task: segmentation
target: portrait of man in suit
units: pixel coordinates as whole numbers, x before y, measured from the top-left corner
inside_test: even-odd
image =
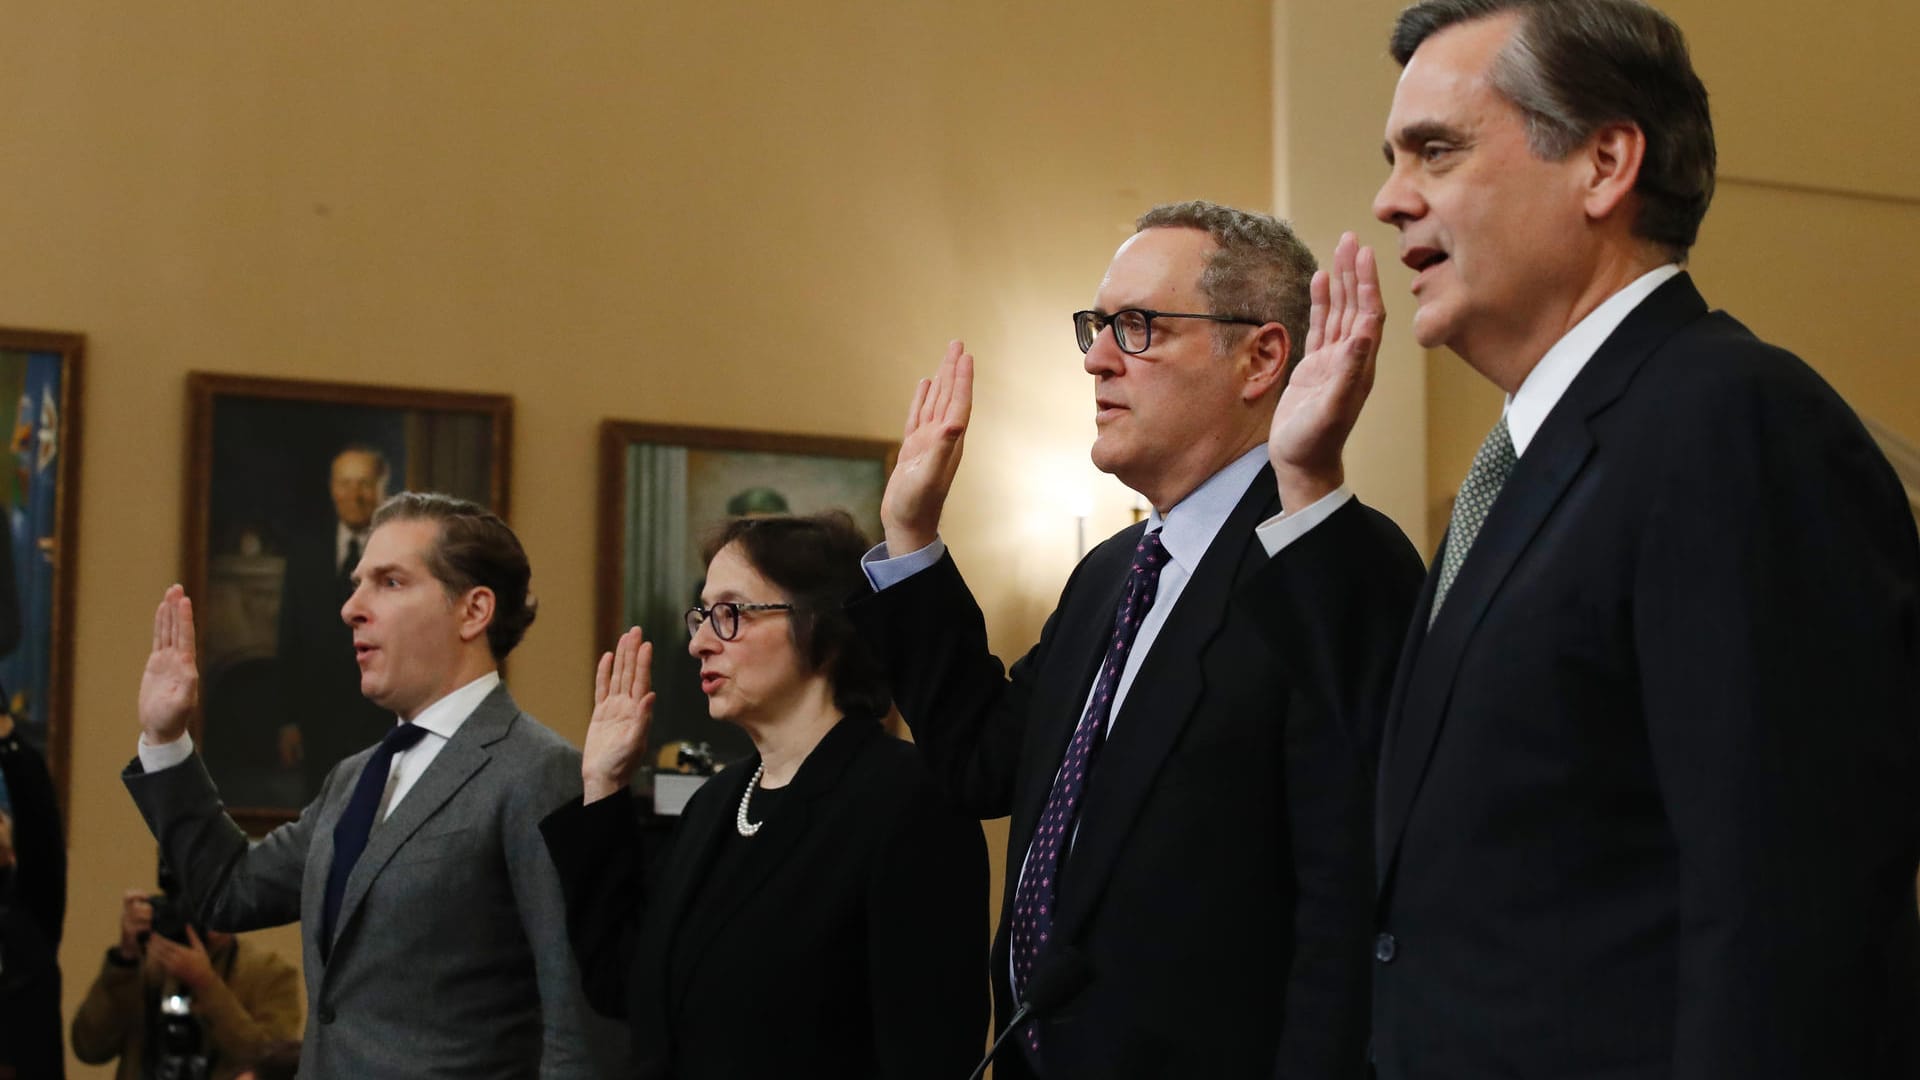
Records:
[[[359,443],[343,447],[330,461],[327,489],[334,512],[332,528],[323,533],[289,538],[281,595],[276,671],[283,718],[276,743],[281,766],[302,774],[307,799],[317,792],[328,772],[343,758],[378,741],[392,723],[392,715],[362,695],[350,628],[341,616],[341,606],[352,591],[351,577],[367,541],[374,511],[386,497],[391,471],[386,454],[373,444]]]
[[[476,504],[440,495],[401,493],[375,511],[343,608],[363,695],[394,717],[382,739],[336,765],[299,817],[252,845],[225,810],[185,728],[197,688],[193,607],[179,585],[168,590],[155,615],[153,648],[140,686],[140,750],[122,778],[178,876],[182,897],[198,924],[230,932],[300,921],[309,1011],[299,1074],[317,1077],[587,1077],[603,1075],[606,1032],[588,1015],[569,948],[559,883],[536,826],[543,814],[580,793],[579,752],[516,706],[498,671],[535,617],[529,565],[518,540],[499,518]]]
[[[316,796],[329,773],[342,759],[379,741],[392,716],[364,697],[342,606],[351,590],[347,580],[368,538],[371,516],[389,492],[401,488],[442,492],[499,511],[508,504],[502,437],[511,422],[508,398],[430,390],[300,382],[195,373],[189,380],[195,447],[190,475],[185,587],[194,598],[203,700],[196,746],[236,818],[255,836],[292,817]]]
[[[916,395],[882,506],[885,542],[867,557],[874,590],[850,610],[888,669],[899,708],[930,765],[956,800],[982,818],[1011,817],[1005,890],[990,972],[1002,1025],[1036,983],[1071,984],[996,1060],[1000,1077],[1360,1077],[1365,1067],[1373,759],[1367,741],[1310,698],[1250,620],[1251,611],[1297,601],[1253,584],[1270,555],[1256,527],[1279,511],[1265,447],[1279,391],[1309,345],[1311,253],[1280,220],[1198,201],[1151,209],[1114,256],[1090,309],[1073,316],[1096,411],[1092,462],[1148,499],[1151,515],[1092,549],[1074,570],[1036,645],[1008,670],[989,651],[982,615],[937,529],[971,415],[973,362],[957,341]],[[1419,557],[1383,517],[1364,523],[1401,547],[1400,577],[1417,582]]]
[[[1373,1055],[1381,1079],[1516,1076],[1679,1078],[1891,1077],[1920,1075],[1920,935],[1914,886],[1920,826],[1920,545],[1898,480],[1851,409],[1805,363],[1708,306],[1684,267],[1714,190],[1716,153],[1706,94],[1675,23],[1637,0],[1422,0],[1399,16],[1390,49],[1403,68],[1384,133],[1390,172],[1372,208],[1400,233],[1400,258],[1413,272],[1413,335],[1425,348],[1447,347],[1507,394],[1504,412],[1469,469],[1425,586],[1405,595],[1379,585],[1385,559],[1337,476],[1341,445],[1371,381],[1366,342],[1299,379],[1345,390],[1283,398],[1271,450],[1287,511],[1324,517],[1281,551],[1265,577],[1306,602],[1260,610],[1278,646],[1319,656],[1321,693],[1359,723],[1384,723],[1378,810]],[[1378,321],[1378,287],[1364,259],[1351,302],[1333,320]],[[1335,610],[1373,619],[1371,630],[1341,635],[1329,624]]]

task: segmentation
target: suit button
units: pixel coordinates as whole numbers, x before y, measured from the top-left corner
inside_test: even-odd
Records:
[[[330,1007],[323,1006],[319,1011],[318,1018],[322,1024],[330,1024],[334,1022],[335,1018],[335,1011]]]
[[[1390,963],[1394,960],[1397,950],[1397,942],[1394,935],[1383,932],[1377,935],[1374,947],[1374,958],[1381,963]]]

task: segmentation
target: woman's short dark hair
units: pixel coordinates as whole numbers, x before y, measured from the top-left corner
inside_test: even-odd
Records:
[[[723,549],[734,544],[754,570],[782,591],[794,608],[789,624],[791,637],[797,651],[815,671],[823,671],[832,685],[835,705],[844,715],[883,716],[890,708],[891,698],[882,666],[858,634],[845,608],[850,598],[870,588],[860,563],[870,545],[849,514],[838,510],[812,515],[742,517],[728,520],[707,535],[702,557],[709,563]]]
[[[437,543],[425,554],[426,566],[453,599],[475,587],[487,587],[495,597],[494,615],[487,628],[489,648],[496,662],[501,661],[517,646],[537,615],[537,600],[529,591],[530,565],[521,543],[501,518],[476,503],[444,494],[402,492],[387,499],[376,510],[370,522],[375,529],[390,521],[428,520],[438,524]]]

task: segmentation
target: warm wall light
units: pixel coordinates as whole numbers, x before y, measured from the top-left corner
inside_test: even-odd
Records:
[[[1086,527],[1088,519],[1093,514],[1093,494],[1083,486],[1074,485],[1062,494],[1061,504],[1075,520],[1076,546],[1076,557],[1084,557],[1087,551]]]

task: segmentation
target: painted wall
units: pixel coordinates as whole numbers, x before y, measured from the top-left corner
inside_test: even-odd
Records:
[[[179,571],[186,372],[192,369],[511,393],[517,400],[513,519],[530,551],[543,613],[512,666],[519,701],[577,742],[591,705],[595,426],[601,417],[894,438],[914,382],[961,335],[981,359],[976,421],[945,533],[974,582],[997,647],[1013,656],[1030,644],[1076,556],[1071,504],[1089,503],[1095,537],[1127,522],[1131,496],[1090,468],[1091,389],[1068,328],[1136,214],[1154,202],[1198,196],[1260,207],[1272,190],[1267,2],[1216,0],[1203,16],[1171,0],[1064,0],[1046,5],[835,0],[817,4],[413,1],[288,5],[209,0],[166,6],[5,0],[0,16],[15,47],[0,74],[0,141],[11,164],[0,228],[0,323],[89,334],[75,679],[71,898],[64,956],[69,1017],[116,931],[120,890],[150,880],[153,847],[116,778],[136,739],[132,709],[154,601]],[[297,955],[292,930],[266,935],[285,955]]]

